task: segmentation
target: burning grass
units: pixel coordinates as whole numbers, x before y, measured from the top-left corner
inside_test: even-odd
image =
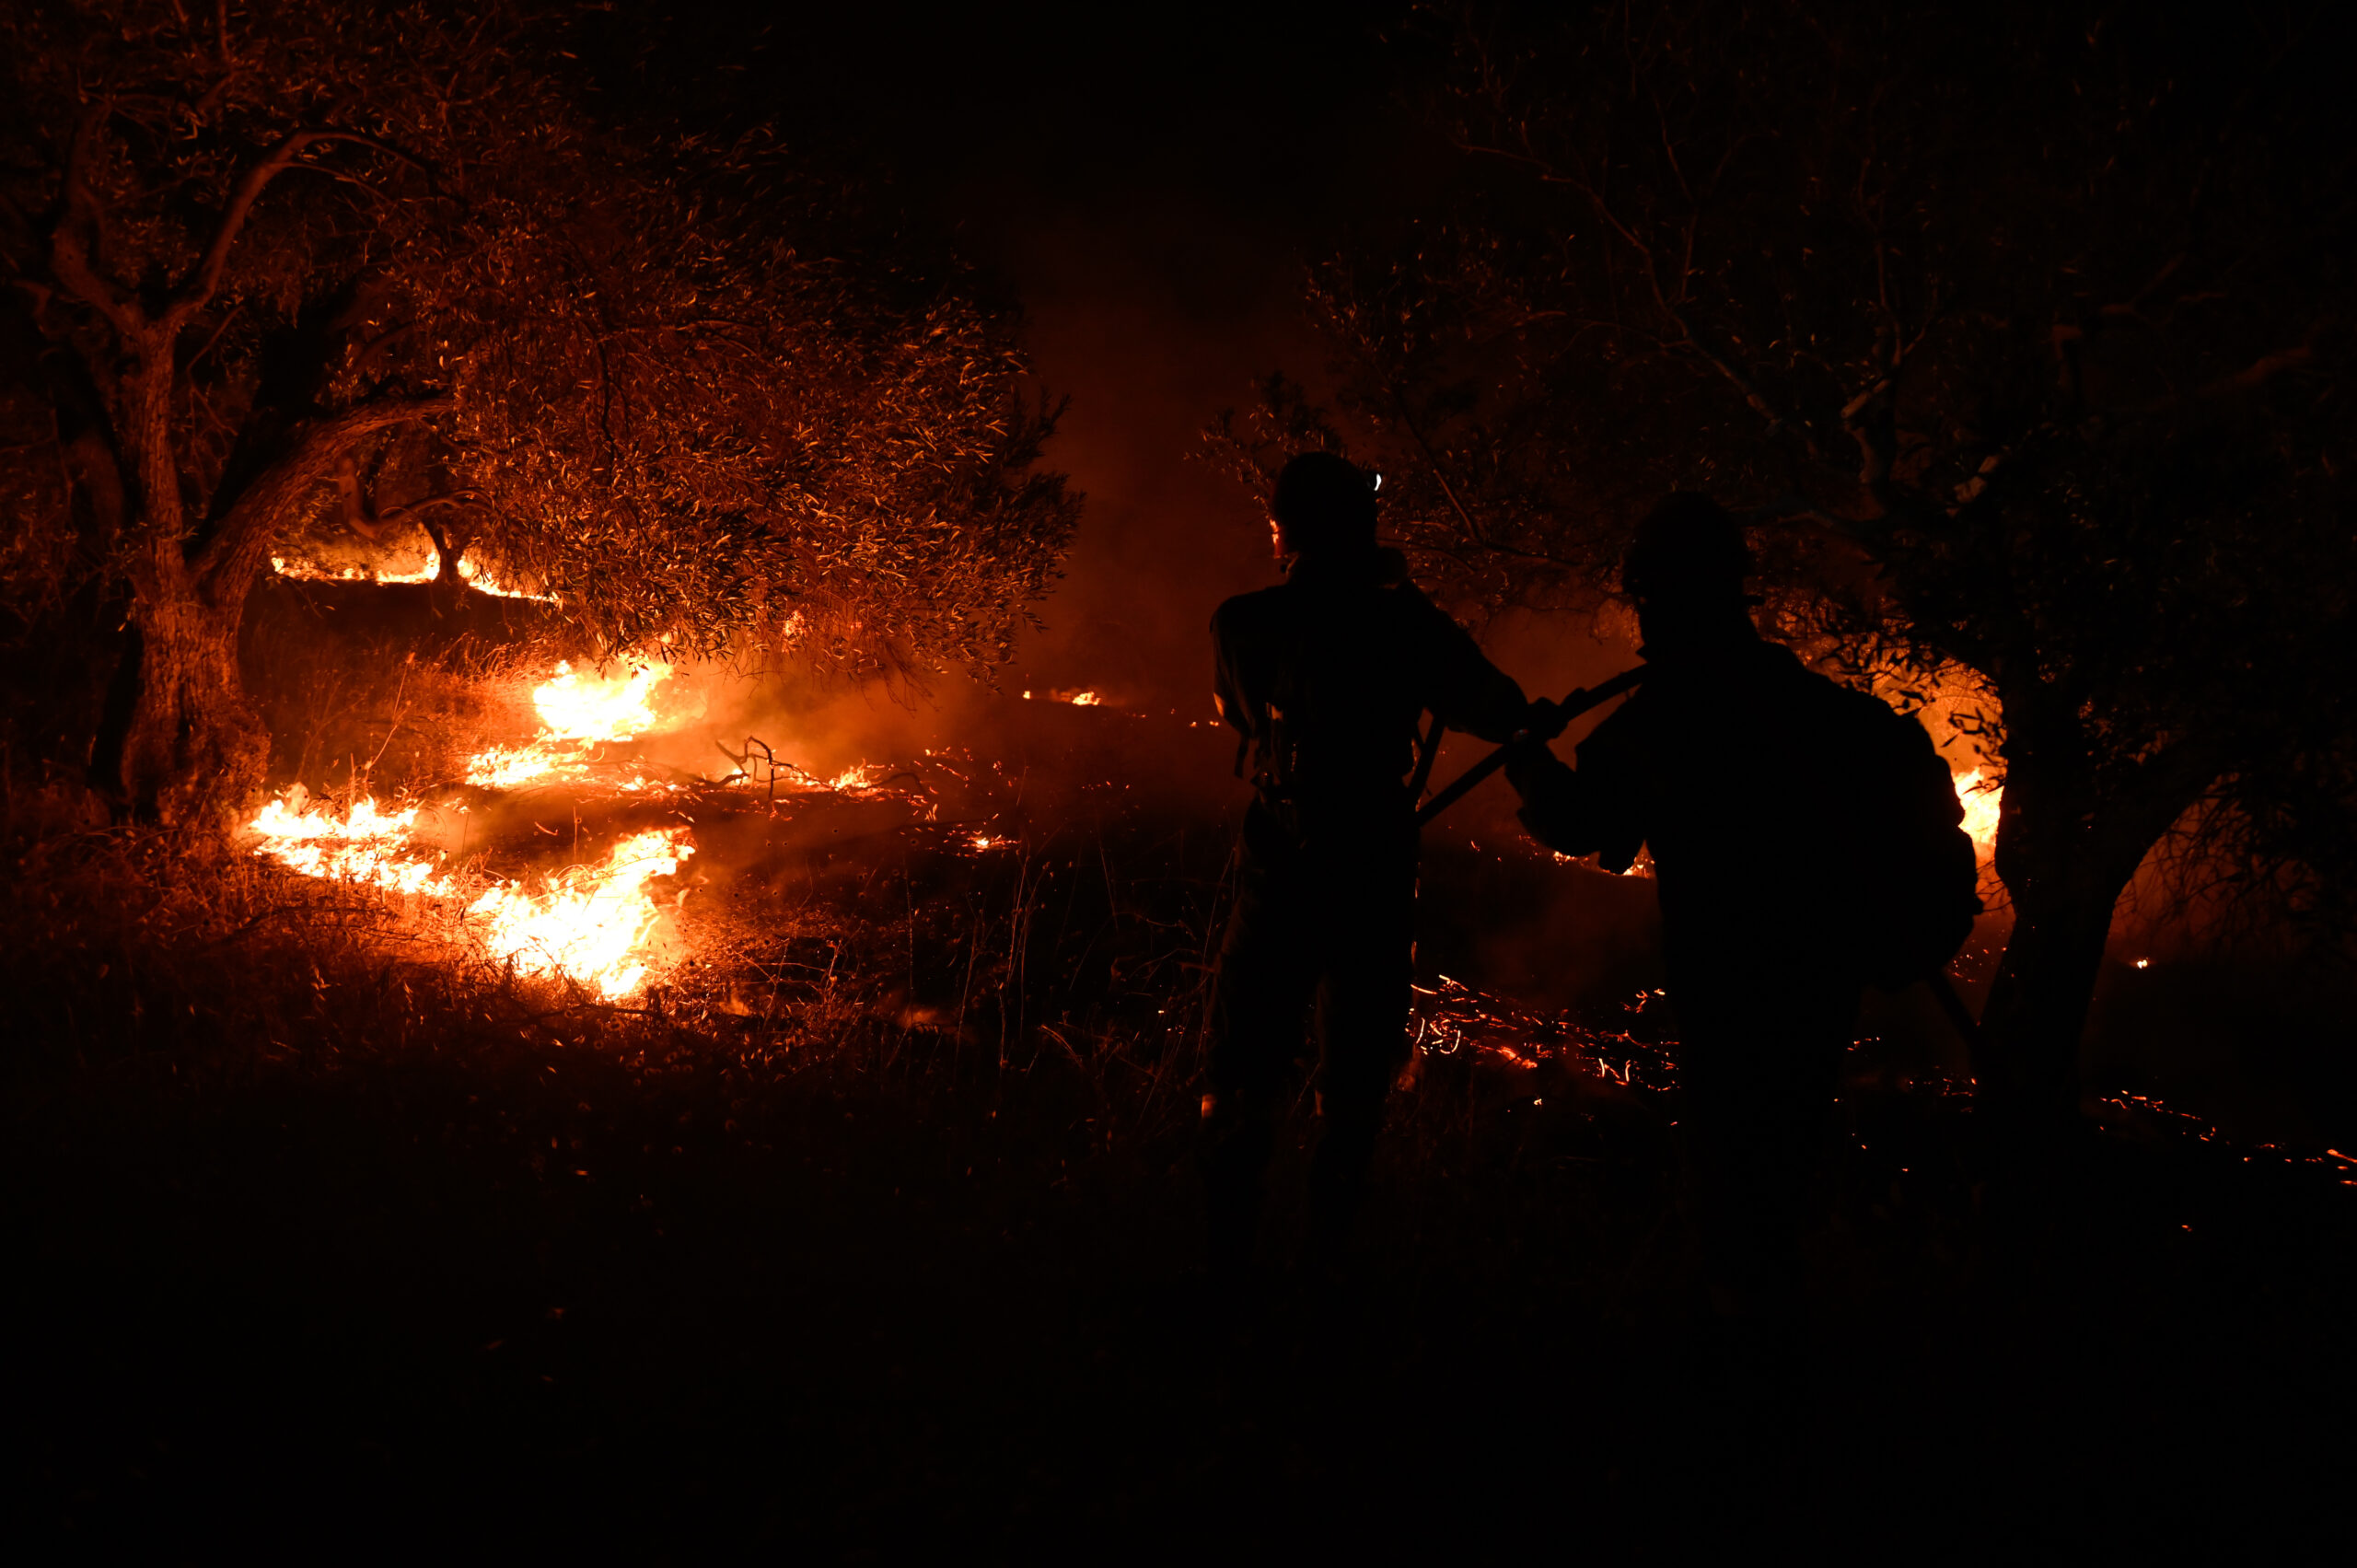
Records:
[[[438,920],[487,958],[526,976],[556,976],[614,1001],[635,993],[649,972],[664,915],[649,884],[673,876],[694,850],[686,823],[638,829],[617,840],[600,861],[566,864],[531,887],[491,879],[481,865],[454,862],[451,850],[414,842],[421,806],[383,812],[370,795],[354,796],[341,811],[309,805],[299,784],[247,824],[259,854],[300,875],[399,895],[411,902],[404,913],[422,924]],[[522,745],[491,747],[470,760],[466,782],[478,789],[501,790],[585,779],[597,765],[600,747],[633,738],[656,723],[651,695],[671,672],[667,665],[642,663],[607,677],[580,672],[560,660],[552,675],[531,692],[540,733]],[[645,778],[636,775],[612,782],[631,793],[644,787]]]

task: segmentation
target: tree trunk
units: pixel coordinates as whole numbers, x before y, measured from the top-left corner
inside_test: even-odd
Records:
[[[182,482],[169,424],[171,342],[159,331],[124,386],[122,433],[143,540],[129,570],[132,625],[137,635],[118,675],[120,733],[101,735],[94,754],[99,786],[113,796],[118,812],[168,826],[199,825],[207,818],[241,811],[264,781],[268,753],[268,735],[245,696],[237,657],[240,621],[254,569],[243,559],[228,571],[191,559]]]
[[[271,541],[331,477],[336,461],[363,436],[447,406],[445,399],[390,400],[299,423],[283,435],[279,452],[232,496],[215,496],[215,517],[202,531],[188,528],[168,430],[169,378],[144,368],[130,387],[128,427],[146,541],[131,572],[134,624],[139,634],[124,729],[117,745],[101,744],[99,754],[119,758],[112,785],[120,808],[168,825],[196,824],[209,815],[241,812],[265,780],[269,734],[244,694],[237,656],[246,598],[268,559]]]
[[[2079,1096],[2078,1052],[2105,950],[2115,904],[2134,867],[2124,873],[2085,863],[2050,866],[2014,895],[2014,924],[1982,1016],[1983,1042],[1976,1068],[1979,1099],[1990,1114],[2022,1132],[2051,1132],[2067,1126],[2077,1115]]]
[[[2078,1056],[2117,902],[2152,845],[2197,801],[2218,770],[2207,746],[2183,738],[2098,785],[2093,748],[2073,708],[2042,691],[2009,694],[2001,690],[2009,720],[2006,790],[1996,848],[1996,868],[2014,902],[2014,925],[1981,1018],[1983,1039],[1975,1066],[1978,1099],[2004,1135],[2043,1142],[2064,1135],[2078,1117]]]
[[[269,735],[244,694],[237,656],[244,594],[231,606],[215,606],[185,590],[140,593],[133,617],[139,639],[128,655],[134,692],[119,748],[116,785],[119,802],[138,817],[169,825],[197,825],[209,816],[240,814],[264,782],[269,752]]]

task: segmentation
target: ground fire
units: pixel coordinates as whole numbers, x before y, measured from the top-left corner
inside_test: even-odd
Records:
[[[403,899],[416,925],[524,976],[569,981],[611,1002],[628,998],[688,953],[675,931],[656,955],[666,907],[679,898],[649,885],[675,876],[697,849],[691,823],[624,832],[601,853],[548,870],[499,875],[493,844],[447,830],[453,816],[491,821],[499,797],[563,786],[572,811],[579,799],[668,798],[686,808],[761,784],[773,810],[782,780],[791,799],[828,794],[855,799],[895,781],[888,766],[860,761],[822,776],[778,760],[761,741],[720,749],[739,766],[718,780],[647,765],[626,746],[664,726],[660,703],[681,672],[666,660],[620,660],[599,672],[562,661],[529,693],[538,732],[525,743],[488,746],[467,760],[463,781],[477,796],[388,808],[365,793],[339,807],[309,799],[299,785],[267,804],[249,825],[260,856],[299,875],[377,889]],[[1444,1053],[1469,1048],[1520,1065],[1566,1053],[1602,1078],[1628,1083],[1632,1042],[1624,1032],[1534,1014],[1446,978],[1417,1003],[1419,1051]],[[1968,829],[1985,861],[1992,846],[2002,790],[1977,767],[1955,778]],[[1018,847],[1014,833],[965,831],[960,842],[980,853]],[[1097,706],[1094,690],[1051,694],[1075,707]],[[1652,1046],[1655,1082],[1666,1084],[1675,1068]],[[434,830],[420,832],[422,811]]]
[[[559,662],[551,679],[533,690],[532,703],[540,722],[540,733],[525,746],[489,749],[470,761],[466,782],[485,788],[510,789],[560,775],[580,776],[597,758],[599,746],[634,738],[656,723],[650,699],[673,673],[668,664],[639,663],[610,678],[575,672],[569,662]]]
[[[538,732],[527,742],[487,746],[465,761],[461,784],[433,788],[392,809],[364,792],[339,805],[312,798],[299,784],[271,801],[247,824],[256,855],[298,875],[399,895],[412,927],[525,977],[552,977],[615,1002],[638,993],[660,966],[678,963],[687,952],[665,915],[688,891],[651,886],[676,876],[696,850],[692,815],[761,807],[772,817],[807,811],[817,799],[906,805],[905,817],[926,818],[933,810],[913,769],[859,761],[823,776],[782,759],[759,738],[719,749],[738,766],[718,777],[652,761],[632,744],[684,722],[660,712],[681,670],[667,660],[618,660],[602,672],[562,661],[528,691]],[[547,836],[561,835],[575,857],[550,869],[524,867]],[[946,830],[952,841],[985,852],[1015,843],[1009,833]],[[676,819],[657,827],[644,823],[650,809]]]
[[[299,788],[269,804],[249,827],[262,842],[256,853],[303,875],[360,884],[425,900],[486,957],[526,976],[562,976],[612,1001],[633,993],[648,974],[647,943],[661,912],[646,884],[674,874],[695,850],[687,826],[644,830],[620,840],[598,863],[568,865],[529,884],[489,879],[442,852],[412,843],[422,807],[382,812],[372,796],[359,796],[340,812],[308,804]],[[656,723],[650,697],[673,673],[668,664],[642,663],[606,678],[560,665],[531,694],[541,731],[524,746],[492,748],[473,758],[466,783],[482,790],[507,791],[588,774],[602,747],[639,736]],[[636,793],[648,787],[648,779],[633,770],[608,781],[613,790]]]

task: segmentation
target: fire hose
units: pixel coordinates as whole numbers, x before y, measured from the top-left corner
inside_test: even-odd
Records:
[[[1418,810],[1414,819],[1418,828],[1427,824],[1509,761],[1517,748],[1555,738],[1574,718],[1636,687],[1649,672],[1641,665],[1607,680],[1593,689],[1576,689],[1556,705],[1552,720],[1543,731],[1538,727],[1525,729],[1462,773]]]
[[[1422,829],[1504,766],[1520,748],[1554,738],[1575,718],[1636,687],[1649,672],[1642,664],[1591,688],[1576,689],[1557,704],[1550,724],[1523,730],[1467,770],[1417,810],[1414,822]],[[1945,968],[1924,981],[1940,1011],[1977,1056],[1983,1046],[1980,1023],[1959,995]],[[1438,748],[1438,720],[1421,748],[1416,781],[1418,794]]]

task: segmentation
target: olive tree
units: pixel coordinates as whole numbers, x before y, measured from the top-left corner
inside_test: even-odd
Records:
[[[236,642],[249,591],[288,541],[321,526],[424,528],[451,576],[463,552],[542,592],[599,645],[706,652],[751,640],[861,673],[992,664],[1055,571],[1078,505],[1037,461],[1055,412],[1027,391],[1007,322],[975,305],[952,265],[867,242],[855,204],[758,134],[720,143],[589,113],[582,83],[563,76],[566,18],[493,6],[258,3],[205,9],[139,0],[84,0],[0,14],[7,101],[0,110],[0,254],[10,285],[0,337],[13,429],[7,485],[19,515],[8,587],[27,632],[77,592],[118,602],[127,629],[106,723],[94,721],[93,775],[126,808],[172,820],[242,796],[258,779],[266,739],[240,688]]]

